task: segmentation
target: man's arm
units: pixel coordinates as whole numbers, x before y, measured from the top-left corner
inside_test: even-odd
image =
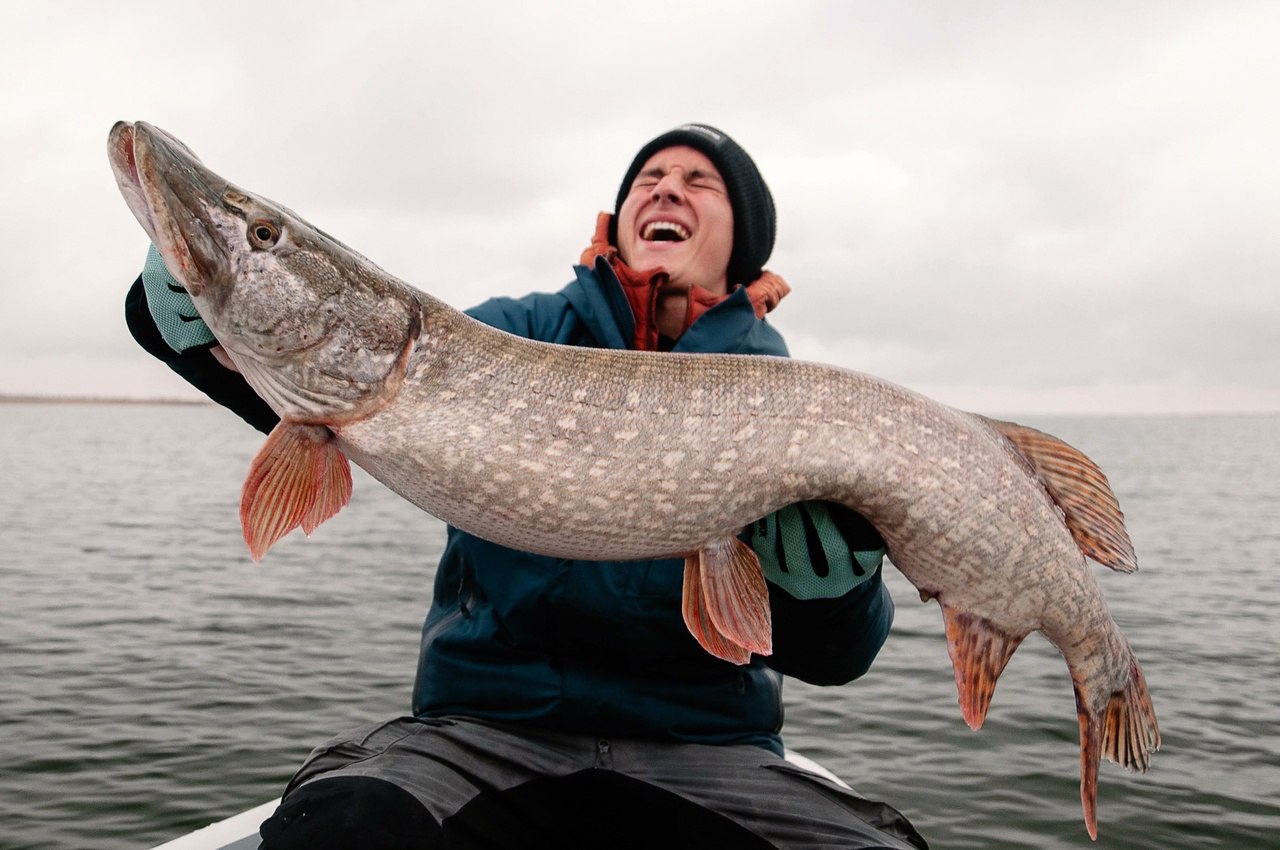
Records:
[[[765,662],[780,672],[814,684],[842,684],[865,674],[888,635],[894,612],[892,600],[883,583],[882,563],[885,552],[883,539],[865,518],[839,504],[815,501],[793,504],[755,523],[748,531],[748,540],[759,557],[768,582],[773,620],[774,652]]]
[[[196,322],[203,326],[203,321],[189,319],[195,309],[187,310],[179,295],[181,287],[160,264],[159,269],[149,255],[147,267],[130,289],[125,302],[126,323],[135,340],[147,351],[165,363],[184,379],[219,404],[234,411],[252,426],[265,433],[270,431],[278,421],[278,416],[256,394],[240,374],[223,366],[212,352],[216,342],[204,327],[205,333],[170,333],[170,341],[161,330],[161,325],[178,329],[189,328]],[[149,299],[148,289],[157,296]],[[160,320],[154,315],[160,312]]]

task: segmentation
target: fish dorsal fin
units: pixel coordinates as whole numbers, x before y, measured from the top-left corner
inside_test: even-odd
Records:
[[[1080,451],[1051,435],[1030,427],[983,417],[979,418],[1007,439],[1043,482],[1050,496],[1063,512],[1065,523],[1082,553],[1100,564],[1121,572],[1132,572],[1137,569],[1136,556],[1124,523],[1123,513],[1105,475],[1097,465]]]
[[[256,563],[273,544],[300,525],[307,535],[348,503],[353,488],[348,461],[334,443],[332,433],[325,427],[281,421],[273,430],[253,461],[242,490],[241,518],[244,535],[253,559]]]

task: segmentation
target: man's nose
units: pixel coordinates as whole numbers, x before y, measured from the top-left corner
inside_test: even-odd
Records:
[[[652,196],[655,200],[662,199],[668,200],[678,203],[683,202],[684,196],[684,183],[682,175],[673,170],[663,175],[654,186]]]

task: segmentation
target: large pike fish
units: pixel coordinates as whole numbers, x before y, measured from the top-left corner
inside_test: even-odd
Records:
[[[352,489],[347,457],[419,507],[461,529],[510,547],[566,558],[630,559],[685,556],[684,617],[691,631],[712,654],[739,663],[771,650],[767,590],[755,555],[736,536],[745,525],[789,503],[817,498],[842,503],[868,518],[885,538],[891,561],[925,596],[940,602],[964,720],[975,729],[983,723],[998,676],[1024,637],[1038,630],[1062,652],[1074,683],[1081,741],[1081,795],[1088,832],[1096,839],[1096,782],[1100,756],[1143,771],[1161,739],[1144,678],[1130,646],[1109,614],[1087,558],[1125,573],[1137,567],[1120,508],[1101,470],[1079,452],[1041,431],[964,413],[877,378],[829,366],[770,357],[659,354],[563,347],[526,340],[486,327],[391,275],[276,203],[237,188],[205,167],[182,143],[152,125],[120,122],[109,135],[109,158],[125,200],[240,372],[282,419],[250,467],[240,505],[246,540],[255,560],[293,527],[309,532],[347,503]]]

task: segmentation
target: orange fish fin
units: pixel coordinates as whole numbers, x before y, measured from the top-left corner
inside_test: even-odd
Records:
[[[1091,839],[1097,841],[1097,811],[1096,807],[1098,770],[1100,758],[1101,726],[1100,719],[1087,710],[1080,707],[1081,697],[1077,687],[1077,699],[1081,746],[1081,779],[1080,790],[1084,821]]]
[[[734,536],[703,548],[698,553],[704,597],[712,623],[728,640],[754,653],[766,655],[772,654],[772,627],[768,589],[759,560],[752,548]]]
[[[302,518],[301,525],[305,534],[309,537],[319,525],[336,514],[349,503],[352,491],[352,480],[349,461],[333,441],[329,440],[324,445],[321,455],[317,460],[319,467],[316,471],[318,476],[316,497],[310,509]]]
[[[684,574],[682,612],[688,630],[705,650],[717,658],[739,665],[747,664],[750,660],[750,651],[732,642],[722,634],[712,621],[704,595],[700,559],[698,553],[686,557]]]
[[[971,729],[977,730],[983,725],[999,676],[1026,635],[1011,634],[997,628],[987,620],[942,604],[947,642],[959,695],[959,701],[964,719]]]
[[[1151,753],[1160,748],[1161,738],[1151,699],[1142,673],[1136,659],[1131,656],[1129,678],[1123,688],[1111,694],[1105,706],[1099,710],[1089,709],[1091,701],[1081,682],[1074,680],[1081,741],[1081,799],[1086,827],[1091,837],[1096,841],[1097,832],[1096,796],[1099,764],[1102,757],[1119,764],[1129,771],[1146,771],[1149,766]]]
[[[333,434],[325,427],[281,422],[273,430],[252,462],[243,488],[240,511],[243,533],[255,563],[282,537],[305,523],[308,533],[347,503],[350,495],[350,474],[346,459],[331,443]]]
[[[1044,483],[1050,496],[1063,512],[1065,523],[1082,553],[1098,563],[1121,572],[1132,572],[1137,569],[1136,556],[1125,525],[1122,511],[1106,476],[1096,464],[1081,452],[1059,439],[1036,429],[1014,423],[978,417],[1008,440]]]

